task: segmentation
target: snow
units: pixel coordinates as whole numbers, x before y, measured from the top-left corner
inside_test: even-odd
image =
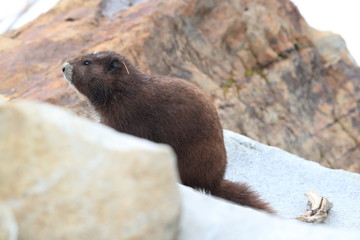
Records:
[[[240,207],[217,198],[210,197],[183,186],[178,186],[182,197],[182,212],[180,222],[179,240],[187,240],[191,239],[202,240],[237,240],[241,239],[262,240],[324,240],[358,240],[360,235],[360,231],[352,230],[330,228],[323,225],[315,225],[303,223],[293,220],[289,220],[276,217],[244,207]]]
[[[247,183],[263,197],[277,212],[278,216],[273,216],[263,212],[239,206],[215,197],[211,197],[184,186],[179,187],[182,198],[182,214],[180,224],[179,240],[196,239],[200,240],[221,239],[230,240],[234,239],[271,240],[300,240],[304,239],[329,240],[355,240],[360,238],[360,210],[357,205],[360,201],[360,175],[340,170],[334,170],[323,167],[316,163],[303,159],[277,148],[264,145],[231,131],[224,131],[228,158],[226,178],[233,181]],[[310,190],[315,190],[323,196],[327,197],[334,205],[325,223],[316,225],[299,222],[293,218],[303,214],[307,208],[307,200],[303,194]]]
[[[275,210],[281,216],[291,219],[303,214],[307,208],[307,200],[303,194],[313,189],[322,196],[327,197],[334,205],[324,225],[340,228],[353,229],[360,229],[360,209],[357,205],[360,201],[360,175],[342,170],[335,170],[323,167],[317,163],[306,160],[277,148],[261,144],[246,137],[229,131],[225,131],[225,141],[227,149],[228,159],[228,165],[226,175],[226,179],[234,181],[247,183],[263,197]]]
[[[0,0],[1,5],[0,12],[0,33],[4,32],[10,28],[15,29],[33,20],[43,13],[51,9],[59,0],[18,0],[14,1]],[[23,13],[22,12],[27,6],[31,6],[28,10]]]

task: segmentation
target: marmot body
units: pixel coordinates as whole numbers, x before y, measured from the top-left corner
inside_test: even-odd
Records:
[[[126,133],[151,140],[155,142],[168,144],[173,147],[178,159],[178,167],[182,183],[191,187],[204,190],[212,194],[240,204],[272,212],[268,205],[260,200],[256,193],[250,190],[247,185],[230,182],[223,179],[226,167],[226,152],[224,144],[222,128],[216,110],[208,97],[195,85],[185,80],[167,77],[156,77],[143,74],[124,57],[113,52],[98,52],[81,56],[71,60],[63,65],[63,70],[65,77],[78,91],[86,96],[101,116],[101,122],[121,132]]]

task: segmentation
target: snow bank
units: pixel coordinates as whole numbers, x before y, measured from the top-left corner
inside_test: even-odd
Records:
[[[191,188],[180,186],[180,190],[182,197],[182,213],[179,240],[191,239],[205,240],[214,239],[224,239],[229,240],[234,239],[271,240],[292,239],[341,240],[360,239],[360,209],[356,206],[360,201],[360,175],[340,170],[334,170],[323,167],[316,163],[302,159],[275,147],[271,147],[261,144],[241,135],[225,130],[225,140],[228,156],[228,165],[226,178],[233,181],[248,183],[275,209],[280,217],[271,216],[265,213],[244,207],[240,207],[229,202],[214,197],[210,197],[195,191]],[[334,205],[325,223],[316,225],[301,222],[294,220],[295,217],[303,214],[307,208],[307,200],[303,194],[310,190],[316,190],[319,194],[328,198]]]
[[[240,182],[245,182],[252,186],[266,201],[270,202],[272,207],[282,216],[286,218],[293,218],[305,212],[307,205],[307,200],[303,193],[313,190],[317,191],[320,195],[328,198],[334,205],[327,220],[324,225],[335,227],[341,227],[351,229],[360,229],[360,209],[357,204],[360,202],[360,175],[342,170],[335,170],[323,167],[317,163],[305,160],[299,157],[274,147],[270,147],[259,143],[241,135],[229,131],[225,131],[225,139],[228,157],[228,166],[226,174],[227,179]]]

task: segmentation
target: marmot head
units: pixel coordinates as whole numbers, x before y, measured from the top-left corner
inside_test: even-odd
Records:
[[[134,88],[133,86],[136,82],[134,78],[137,71],[125,57],[114,52],[102,51],[77,57],[65,62],[62,66],[62,70],[64,74],[64,78],[80,92],[86,96],[94,106],[100,106],[105,104],[117,94],[125,94],[130,90]]]

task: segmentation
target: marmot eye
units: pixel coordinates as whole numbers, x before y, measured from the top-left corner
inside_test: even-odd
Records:
[[[84,60],[83,65],[90,65],[92,63],[89,61],[85,61]]]

